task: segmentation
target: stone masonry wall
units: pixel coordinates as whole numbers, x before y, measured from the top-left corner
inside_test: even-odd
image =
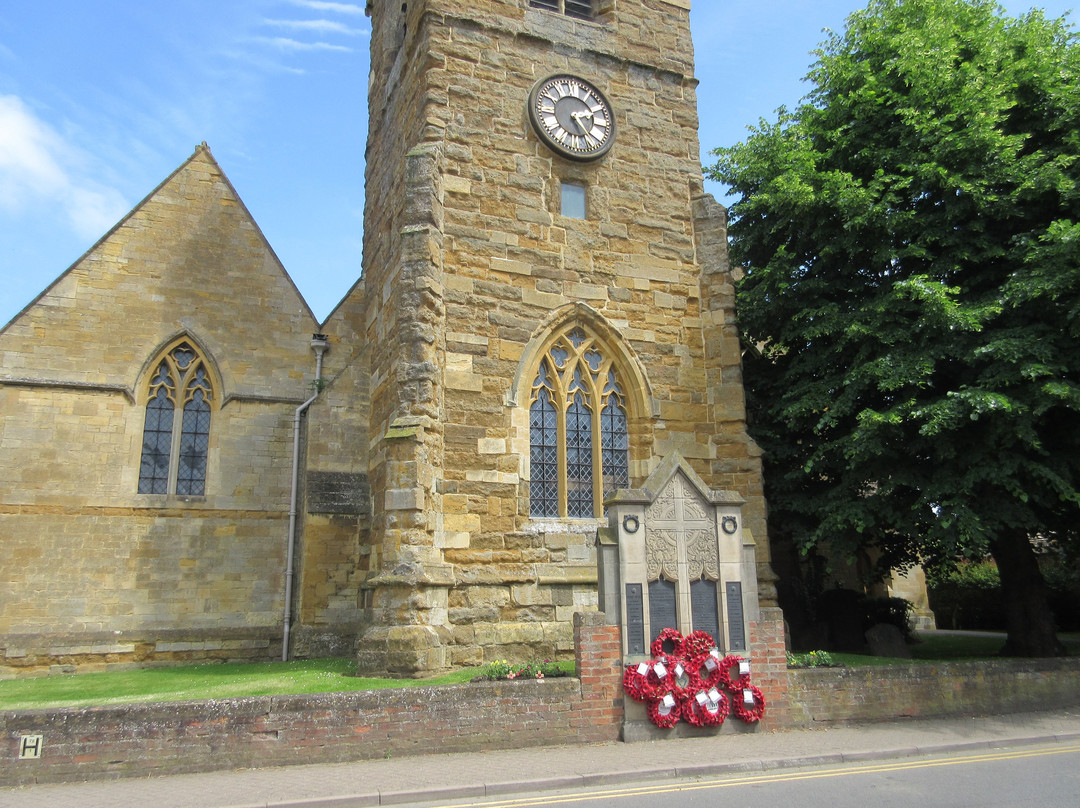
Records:
[[[204,145],[0,333],[0,536],[3,542],[0,574],[5,590],[0,602],[0,666],[4,673],[48,671],[52,666],[88,666],[206,658],[268,658],[280,644],[293,411],[308,396],[316,359],[308,344],[318,325],[208,149]],[[213,385],[205,496],[137,494],[148,379],[164,347],[181,336],[195,343],[207,361]],[[312,591],[307,614],[319,620],[330,606],[327,591]]]
[[[444,497],[445,555],[468,590],[450,592],[455,643],[474,654],[487,643],[480,607],[497,607],[496,641],[513,647],[532,642],[557,651],[569,645],[567,610],[595,608],[595,525],[530,519],[528,512],[528,391],[539,357],[530,353],[532,341],[554,322],[584,315],[612,330],[646,381],[644,389],[625,383],[631,403],[631,484],[640,482],[664,456],[678,449],[710,483],[753,496],[761,494],[744,429],[739,443],[719,408],[723,398],[708,387],[711,358],[704,343],[701,275],[692,200],[700,191],[695,85],[687,17],[665,4],[619,4],[603,23],[579,23],[533,9],[515,18],[503,3],[490,3],[491,14],[461,20],[448,4],[437,4],[445,15],[432,35],[445,55],[445,68],[429,71],[432,102],[426,119],[441,123],[446,165],[444,183],[444,257],[447,318]],[[525,117],[525,102],[533,82],[556,72],[575,73],[596,82],[612,101],[619,129],[614,147],[605,159],[584,165],[557,158],[538,142]],[[577,182],[587,186],[587,220],[569,219],[558,212],[561,182]],[[711,291],[710,306],[733,328],[733,286]],[[741,399],[740,378],[714,378]]]
[[[606,353],[620,355],[630,417],[631,485],[641,482],[661,459],[678,450],[710,485],[742,493],[763,565],[768,561],[757,449],[745,435],[733,296],[720,209],[703,204],[692,46],[685,2],[604,3],[598,21],[581,21],[533,8],[521,0],[477,0],[466,10],[445,0],[410,3],[405,19],[392,2],[374,5],[372,123],[369,133],[365,275],[369,298],[368,337],[372,345],[372,463],[374,572],[374,621],[409,599],[405,590],[379,604],[380,591],[389,592],[403,544],[424,557],[425,570],[438,569],[437,557],[419,551],[421,535],[454,572],[419,579],[436,587],[452,585],[448,595],[429,586],[410,602],[411,616],[433,628],[421,641],[452,646],[444,664],[468,664],[519,652],[570,653],[570,614],[595,608],[596,520],[534,520],[528,515],[529,445],[527,407],[539,336],[561,323],[586,318],[602,336]],[[608,156],[590,164],[556,158],[529,127],[525,103],[533,83],[559,71],[578,74],[597,84],[612,101],[619,133]],[[422,351],[405,352],[395,340],[415,339],[403,302],[410,300],[409,244],[422,235],[432,266],[424,293],[437,302],[441,319]],[[436,420],[401,425],[418,433],[422,448],[405,451],[392,424],[408,394],[422,394],[413,376],[433,384]],[[432,160],[431,215],[423,218],[424,234],[408,223],[412,164],[421,153]],[[587,187],[587,219],[561,216],[560,188],[567,181]]]

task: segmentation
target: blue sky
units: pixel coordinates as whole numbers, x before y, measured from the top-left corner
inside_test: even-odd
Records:
[[[5,0],[0,6],[0,327],[15,315],[192,153],[205,139],[316,315],[324,319],[359,275],[361,261],[365,100],[370,25],[362,3],[313,0],[50,0]],[[854,0],[693,0],[691,18],[696,54],[702,151],[739,142],[748,126],[783,105],[793,106],[807,90],[802,82],[825,29],[841,30],[846,15],[863,4]],[[1052,16],[1064,15],[1075,1],[1009,2],[1002,3],[1014,15],[1036,4]]]

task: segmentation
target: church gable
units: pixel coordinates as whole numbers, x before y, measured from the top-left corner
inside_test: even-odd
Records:
[[[143,365],[157,349],[186,330],[198,335],[218,361],[231,392],[279,396],[295,361],[308,355],[305,337],[318,328],[314,317],[205,144],[0,332],[0,354],[4,379],[119,386],[132,395]]]
[[[205,144],[0,332],[0,533],[4,538],[6,598],[0,608],[0,668],[30,671],[51,664],[57,654],[85,658],[93,647],[125,659],[138,652],[156,660],[185,658],[178,653],[232,658],[280,653],[285,590],[294,411],[309,397],[316,363],[311,341],[318,324]],[[79,638],[70,648],[52,641],[57,634]]]

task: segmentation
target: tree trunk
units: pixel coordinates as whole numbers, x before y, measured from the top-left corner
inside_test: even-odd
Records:
[[[1049,606],[1045,582],[1039,568],[1029,537],[1022,532],[1013,532],[1001,536],[991,544],[991,552],[998,566],[1007,619],[1007,640],[1001,654],[1005,656],[1040,657],[1064,656],[1067,651],[1056,635],[1053,614]]]

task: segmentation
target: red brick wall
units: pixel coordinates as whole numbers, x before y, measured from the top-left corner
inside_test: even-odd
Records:
[[[802,726],[833,723],[888,720],[903,717],[998,714],[1080,707],[1080,658],[1056,659],[1005,660],[852,668],[802,669],[790,671],[789,702],[790,707],[789,726]]]
[[[579,679],[487,682],[447,687],[412,687],[403,689],[73,709],[10,711],[0,714],[0,786],[321,762],[332,762],[432,752],[475,751],[508,747],[617,740],[622,722],[621,661],[619,628],[603,624],[603,615],[591,613],[575,616]],[[21,737],[42,735],[42,758],[35,760],[18,760]]]
[[[566,743],[616,741],[623,726],[624,705],[619,628],[605,624],[602,613],[577,614],[574,629],[579,678],[541,681],[495,682],[388,690],[59,710],[0,712],[0,786],[319,762],[339,762],[377,757]],[[751,624],[753,680],[768,702],[760,729],[776,730],[818,723],[885,720],[898,717],[998,713],[1080,706],[1080,659],[1003,661],[842,669],[786,670],[782,614],[776,609],[762,609],[760,620]],[[39,760],[18,760],[21,737],[42,735],[43,755]],[[658,732],[658,737],[680,736],[674,731]]]
[[[749,623],[749,634],[751,645],[752,683],[761,690],[766,702],[766,709],[760,724],[764,730],[784,729],[789,726],[791,716],[788,700],[789,675],[787,664],[783,612],[778,608],[761,608],[759,621]]]
[[[619,626],[606,625],[605,614],[598,612],[574,614],[574,638],[576,667],[583,695],[589,693],[588,704],[583,704],[580,727],[597,741],[618,740],[623,717],[623,708],[621,632]]]

